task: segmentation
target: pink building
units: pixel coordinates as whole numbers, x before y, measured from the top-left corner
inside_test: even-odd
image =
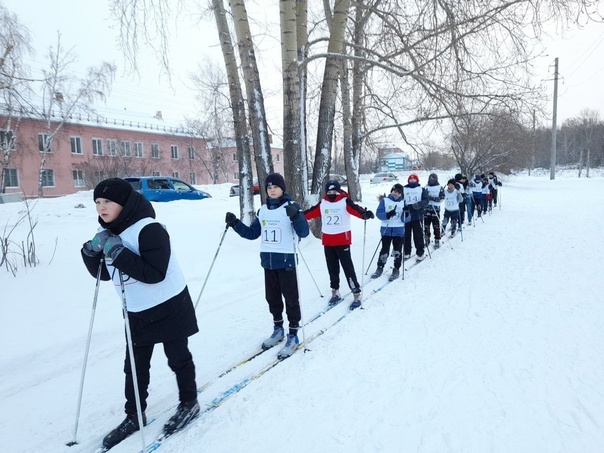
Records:
[[[97,183],[108,177],[116,177],[155,175],[173,176],[195,185],[231,182],[238,183],[238,166],[234,144],[222,146],[209,146],[206,140],[190,131],[179,128],[163,126],[159,121],[152,124],[107,119],[82,115],[63,124],[55,135],[59,122],[52,123],[49,129],[44,121],[30,117],[23,117],[15,128],[15,143],[11,151],[5,154],[3,169],[3,181],[6,193],[22,193],[27,197],[37,197],[39,193],[39,181],[42,180],[42,196],[60,196],[94,188]],[[1,139],[5,144],[14,132],[6,128],[7,118],[0,116]],[[283,172],[282,149],[273,149],[275,171]],[[42,158],[46,160],[43,172],[40,176],[40,166]],[[48,152],[43,152],[50,137],[50,148]]]

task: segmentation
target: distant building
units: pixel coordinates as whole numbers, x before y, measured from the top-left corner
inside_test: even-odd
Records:
[[[0,138],[3,152],[9,139],[14,137],[14,146],[4,154],[2,177],[5,193],[22,193],[27,197],[37,197],[39,184],[41,179],[43,196],[55,197],[91,189],[102,180],[109,177],[144,176],[173,176],[195,185],[230,182],[238,183],[238,165],[234,140],[223,146],[213,145],[192,131],[179,127],[165,126],[157,117],[148,123],[123,120],[112,120],[98,116],[75,115],[64,122],[59,132],[51,138],[50,151],[43,155],[44,144],[49,138],[48,131],[54,132],[60,120],[52,121],[49,130],[44,120],[33,115],[20,117],[18,127],[8,128],[8,124],[17,124],[13,117],[10,121],[0,113]],[[272,148],[275,171],[283,172],[282,150]],[[43,156],[47,159],[41,175],[40,164]]]
[[[388,171],[401,171],[409,169],[409,159],[406,153],[405,153],[399,148],[382,148],[378,150],[378,161],[379,171],[383,172]]]

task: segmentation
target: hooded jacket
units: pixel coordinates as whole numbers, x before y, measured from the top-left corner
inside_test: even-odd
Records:
[[[269,213],[275,215],[282,225],[283,230],[292,227],[297,237],[303,238],[309,235],[309,229],[307,221],[303,215],[298,215],[293,219],[289,219],[285,214],[285,205],[290,203],[294,204],[301,212],[301,207],[287,194],[284,193],[280,198],[273,198],[267,197],[264,207],[271,212],[281,208],[282,213]],[[296,265],[295,258],[295,254],[292,249],[292,253],[285,253],[264,251],[260,251],[261,266],[265,269],[271,270],[288,269],[294,270]],[[263,212],[262,208],[258,211],[258,215],[254,220],[249,227],[240,221],[232,228],[242,237],[250,240],[254,240],[261,236],[263,228],[262,221]],[[298,240],[294,236],[293,240]],[[289,230],[286,234],[290,234]]]
[[[403,237],[405,233],[405,223],[409,222],[410,218],[410,215],[407,210],[404,210],[404,197],[402,196],[396,200],[392,194],[392,193],[387,196],[380,195],[379,199],[380,201],[376,213],[376,217],[382,221],[380,232],[382,236]],[[396,213],[395,217],[388,218],[387,215],[393,208],[396,209]]]

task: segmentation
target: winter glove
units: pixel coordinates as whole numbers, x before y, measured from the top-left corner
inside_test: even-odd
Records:
[[[291,204],[287,204],[286,208],[285,208],[287,216],[292,220],[294,220],[299,215],[300,211],[294,204],[290,203]]]
[[[412,204],[413,209],[418,210],[422,208],[421,204],[417,202]]]
[[[388,211],[386,214],[387,219],[389,219],[395,216],[396,214],[396,209],[391,209],[393,210]]]
[[[498,181],[497,184],[497,186],[500,186],[501,188],[502,184],[502,183]]]
[[[118,256],[124,249],[123,242],[119,236],[110,236],[106,241],[104,247],[104,253],[106,258],[110,258],[111,260],[115,260]]]
[[[362,214],[362,219],[365,220],[372,219],[375,217],[372,211],[365,209]]]
[[[239,221],[235,214],[231,213],[232,212],[227,212],[226,214],[225,221],[227,225],[234,228],[238,223]]]
[[[91,241],[89,242],[90,250],[98,253],[102,252],[106,241],[112,234],[107,230],[103,230],[95,235]]]

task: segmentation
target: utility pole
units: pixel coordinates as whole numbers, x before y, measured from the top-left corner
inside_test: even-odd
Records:
[[[552,144],[551,151],[550,174],[550,180],[555,180],[556,156],[556,146],[557,124],[557,107],[558,85],[558,57],[555,58],[554,81],[553,111],[552,124]]]

